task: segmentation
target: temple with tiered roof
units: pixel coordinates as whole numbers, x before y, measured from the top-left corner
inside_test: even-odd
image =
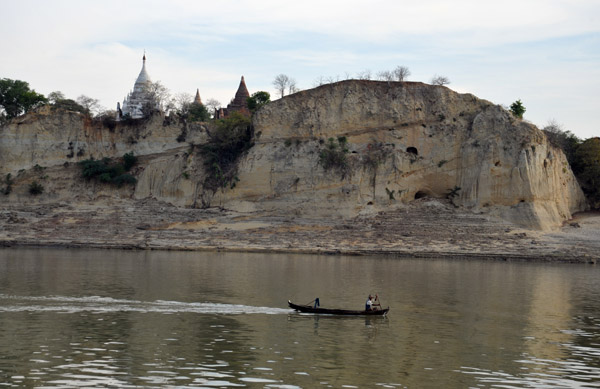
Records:
[[[237,112],[247,116],[251,115],[250,111],[247,105],[247,99],[250,95],[247,88],[245,83],[244,76],[242,76],[238,89],[235,96],[227,106],[227,108],[220,108],[216,110],[215,115],[215,119],[222,119],[227,117],[233,113],[233,112]]]

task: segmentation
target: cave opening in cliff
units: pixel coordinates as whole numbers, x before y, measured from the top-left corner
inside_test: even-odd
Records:
[[[428,193],[424,191],[419,191],[415,193],[414,200],[419,199],[427,197],[429,197],[429,193]]]
[[[413,154],[417,156],[418,156],[418,152],[417,148],[413,147],[408,147],[406,150],[407,153]]]

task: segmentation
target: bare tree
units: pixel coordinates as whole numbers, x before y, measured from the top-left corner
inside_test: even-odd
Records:
[[[441,86],[450,84],[450,79],[445,76],[434,75],[434,77],[432,78],[430,83],[433,85],[437,85]]]
[[[322,76],[318,76],[313,83],[313,87],[317,87],[325,84],[325,78]]]
[[[275,77],[273,84],[280,97],[284,96],[286,91],[289,87],[291,84],[293,80],[294,84],[295,82],[293,79],[288,76],[284,74],[280,74]]]
[[[214,116],[215,111],[221,107],[221,103],[217,100],[213,98],[210,98],[206,101],[205,105],[211,114]]]
[[[291,94],[295,93],[301,90],[296,86],[296,80],[292,78],[290,78],[288,88],[288,95]]]
[[[187,106],[193,102],[193,98],[191,94],[184,92],[179,92],[181,93],[177,93],[174,97],[175,107],[177,110],[184,111]]]
[[[394,78],[398,81],[405,81],[411,74],[410,70],[405,66],[397,66],[393,71]]]
[[[357,79],[362,80],[371,80],[372,75],[371,74],[371,70],[367,69],[366,69],[358,73],[357,74]]]
[[[335,83],[340,81],[340,77],[339,74],[334,77],[335,76],[330,76],[327,78],[327,82],[331,84],[331,83]]]
[[[143,105],[142,110],[144,116],[149,116],[152,112],[157,110],[165,113],[173,109],[175,105],[169,91],[166,87],[162,85],[160,81],[148,83],[145,87],[146,94],[150,99]]]
[[[564,126],[554,119],[550,119],[547,124],[542,130],[545,131],[553,133],[560,133],[565,132],[564,127]]]
[[[60,91],[54,91],[50,93],[49,93],[47,97],[49,101],[53,104],[60,100],[64,100],[66,98],[64,94]]]
[[[393,81],[395,80],[395,76],[393,72],[389,71],[381,71],[377,73],[377,79],[383,81]]]
[[[105,109],[99,105],[99,100],[84,95],[80,95],[77,99],[76,102],[85,108],[85,109],[89,114],[93,115]]]

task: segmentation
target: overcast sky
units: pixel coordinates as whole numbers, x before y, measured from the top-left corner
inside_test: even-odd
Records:
[[[182,92],[194,94],[198,87],[203,101],[213,97],[226,105],[234,95],[242,74],[250,91],[267,90],[275,97],[272,81],[277,74],[283,73],[295,78],[300,89],[311,89],[319,77],[348,78],[369,69],[374,74],[403,64],[411,70],[410,81],[429,82],[434,75],[444,75],[451,80],[450,88],[461,93],[467,92],[492,102],[507,105],[520,98],[527,109],[524,118],[543,128],[551,118],[584,139],[600,134],[600,0],[517,0],[489,1],[485,0],[353,1],[304,0],[300,1],[176,1],[100,1],[0,0],[0,34],[1,38],[0,77],[27,81],[33,89],[44,94],[59,90],[73,100],[82,94],[98,99],[105,108],[114,109],[130,90],[141,68],[143,51],[147,53],[147,70],[153,81],[159,81],[174,94]]]

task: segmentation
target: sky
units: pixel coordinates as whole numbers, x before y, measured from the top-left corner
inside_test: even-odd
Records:
[[[243,74],[250,93],[263,90],[277,98],[272,82],[276,75],[285,74],[295,79],[300,89],[310,89],[321,79],[355,78],[369,70],[374,78],[378,72],[406,65],[410,71],[409,81],[430,82],[434,75],[443,75],[451,81],[449,88],[507,106],[519,98],[526,108],[524,118],[541,128],[553,121],[584,139],[600,135],[600,1],[596,0],[421,0],[417,1],[393,0],[214,1],[96,0],[0,0],[0,77],[26,81],[40,94],[58,91],[73,99],[83,95],[98,99],[105,109],[115,109],[132,88],[141,68],[144,51],[147,57],[146,68],[152,80],[159,81],[174,95],[199,91],[203,100],[216,99],[225,106],[233,97]]]

